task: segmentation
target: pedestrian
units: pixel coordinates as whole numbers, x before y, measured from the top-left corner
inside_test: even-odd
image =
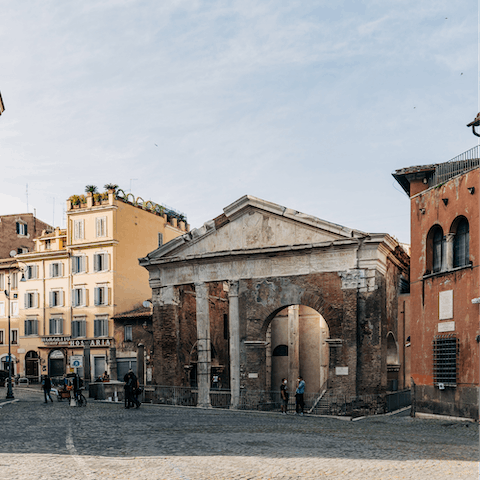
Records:
[[[297,380],[297,386],[295,394],[296,400],[296,413],[303,416],[304,404],[304,400],[305,382],[301,376],[299,376]]]
[[[287,379],[283,377],[282,382],[280,389],[281,397],[282,401],[281,408],[282,413],[286,416],[288,408],[289,392],[288,394]]]
[[[43,377],[42,386],[44,393],[44,399],[45,399],[44,403],[48,403],[47,397],[48,397],[53,404],[53,400],[50,394],[51,388],[51,381],[49,376],[48,375],[44,375]]]
[[[130,400],[132,404],[132,408],[134,403],[135,404],[137,409],[141,407],[141,402],[138,400],[139,384],[138,380],[136,376],[133,372],[134,371],[130,371],[129,374],[129,379],[127,383],[129,387],[130,395]]]
[[[131,369],[125,374],[124,379],[125,384],[124,387],[124,394],[125,408],[127,409],[132,407],[133,406],[133,402],[131,400],[132,394],[131,396],[130,373],[132,373]]]

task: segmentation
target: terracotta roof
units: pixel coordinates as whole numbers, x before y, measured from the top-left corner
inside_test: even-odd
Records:
[[[148,317],[152,315],[153,311],[152,307],[144,307],[142,306],[137,308],[130,311],[124,312],[117,314],[112,317],[115,321],[115,319],[131,318],[139,318]]]

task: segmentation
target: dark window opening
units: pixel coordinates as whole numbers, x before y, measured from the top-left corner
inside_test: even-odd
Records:
[[[228,316],[229,315],[225,314],[223,316],[223,325],[224,339],[227,340],[229,339],[229,325]]]
[[[451,336],[438,336],[434,337],[433,346],[433,369],[434,385],[442,384],[445,386],[457,386],[459,344],[458,339],[453,335]]]
[[[467,219],[463,218],[458,223],[455,235],[454,242],[454,253],[453,266],[458,267],[465,266],[469,264],[469,225]]]
[[[272,356],[288,356],[288,346],[286,345],[278,345],[273,351]]]
[[[437,227],[434,232],[433,237],[433,268],[432,267],[433,272],[440,272],[442,269],[443,252],[444,238],[442,229],[439,227]]]

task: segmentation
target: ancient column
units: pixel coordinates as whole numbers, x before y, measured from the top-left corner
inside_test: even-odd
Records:
[[[110,379],[113,380],[117,380],[117,365],[116,352],[116,348],[117,347],[114,346],[110,347],[109,355],[110,371]]]
[[[229,285],[229,290],[228,294],[229,300],[229,314],[230,352],[230,377],[231,399],[231,409],[237,409],[240,404],[240,334],[238,296],[239,283],[231,281]]]
[[[288,308],[288,360],[289,364],[288,371],[288,380],[289,390],[294,393],[296,386],[296,381],[300,372],[299,345],[299,305],[294,305],[289,307]]]
[[[445,265],[447,270],[449,270],[453,269],[454,252],[453,249],[455,234],[449,233],[445,235],[446,242],[445,243],[446,248],[445,249],[445,256],[446,256],[444,265]]]
[[[198,399],[197,406],[202,407],[211,407],[210,398],[210,372],[211,358],[210,335],[209,306],[208,289],[208,285],[204,283],[195,284],[196,298],[196,312],[197,334],[197,346],[198,358],[197,369]]]
[[[145,357],[144,353],[145,349],[144,344],[140,343],[139,343],[137,347],[137,377],[140,384],[145,384],[144,371]]]

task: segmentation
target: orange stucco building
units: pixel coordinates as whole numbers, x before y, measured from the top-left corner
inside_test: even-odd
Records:
[[[409,196],[411,201],[411,249],[410,292],[408,305],[412,386],[414,390],[414,410],[418,412],[478,418],[479,346],[477,342],[479,331],[479,305],[475,303],[479,296],[479,204],[480,192],[479,183],[480,173],[477,147],[446,163],[411,167],[397,170],[393,175]]]

